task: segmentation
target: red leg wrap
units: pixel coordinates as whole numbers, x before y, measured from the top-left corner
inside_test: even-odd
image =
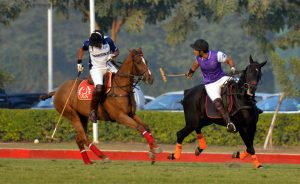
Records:
[[[96,146],[91,143],[89,146],[89,147],[98,157],[102,158],[103,154],[104,155]]]
[[[204,149],[202,150],[206,149],[207,146],[206,143],[205,139],[202,133],[198,134],[197,135],[198,141],[200,149]]]
[[[92,163],[89,158],[87,154],[86,150],[81,150],[80,152],[83,160],[84,162],[84,164],[91,164]]]
[[[150,149],[152,149],[154,145],[154,139],[152,135],[150,135],[152,134],[147,131],[145,131],[141,134],[144,136],[148,143],[150,147]]]

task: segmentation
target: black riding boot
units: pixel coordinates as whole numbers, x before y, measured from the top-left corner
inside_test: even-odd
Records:
[[[96,123],[98,118],[97,113],[98,105],[100,101],[101,97],[102,87],[102,85],[96,85],[95,89],[93,93],[91,105],[91,110],[89,118],[92,121],[90,122]]]
[[[230,119],[229,115],[227,111],[225,111],[224,106],[222,101],[223,100],[219,98],[213,101],[214,106],[219,113],[225,121],[227,126],[227,131],[231,133],[236,133],[237,131],[236,127],[235,126],[230,120]]]

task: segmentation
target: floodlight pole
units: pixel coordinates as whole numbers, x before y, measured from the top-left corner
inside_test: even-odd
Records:
[[[48,20],[48,92],[51,92],[53,89],[53,37],[52,32],[53,34],[52,24],[53,20],[52,19],[52,4],[49,0],[48,12],[47,10]]]
[[[94,0],[90,0],[89,2],[90,12],[90,33],[92,33],[95,29],[95,5],[94,7],[95,3]],[[93,142],[95,143],[99,143],[98,138],[98,121],[95,123],[93,123]]]

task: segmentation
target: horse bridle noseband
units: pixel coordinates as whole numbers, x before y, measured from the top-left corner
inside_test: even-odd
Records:
[[[244,83],[243,88],[246,90],[253,88],[251,89],[257,89],[258,82],[260,81],[261,77],[261,72],[260,70],[256,81],[254,84],[246,82]],[[245,70],[245,79],[247,79],[247,72],[249,65]]]

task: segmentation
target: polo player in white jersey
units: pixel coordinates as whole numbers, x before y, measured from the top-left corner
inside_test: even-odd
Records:
[[[98,118],[97,115],[97,108],[99,103],[101,99],[102,90],[103,86],[103,77],[107,70],[107,63],[114,58],[119,55],[119,51],[110,37],[104,36],[102,31],[96,29],[90,36],[89,40],[84,41],[83,46],[79,49],[78,53],[78,57],[77,68],[79,73],[83,71],[82,59],[85,51],[89,51],[89,62],[90,74],[94,83],[95,88],[92,99],[90,116],[89,117],[92,122],[96,122]]]

